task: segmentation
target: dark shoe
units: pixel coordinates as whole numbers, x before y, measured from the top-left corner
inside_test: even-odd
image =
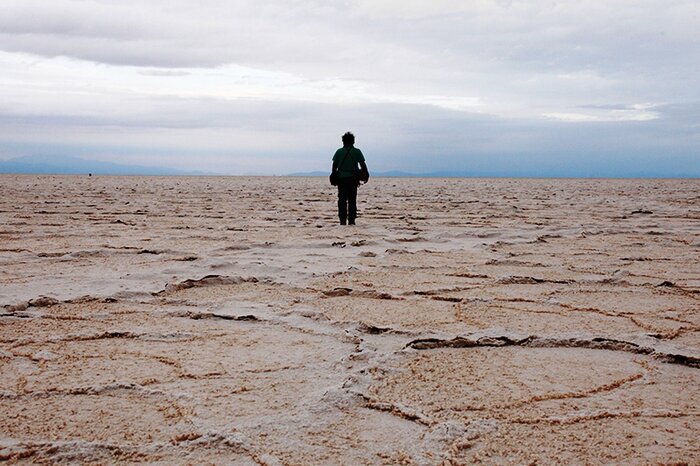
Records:
[[[349,225],[355,225],[355,221],[353,220],[354,221],[349,221]]]

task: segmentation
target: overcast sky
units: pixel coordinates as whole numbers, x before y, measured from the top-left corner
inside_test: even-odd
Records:
[[[0,160],[26,155],[68,155],[120,163],[164,166],[230,174],[278,174],[329,169],[331,157],[344,131],[353,130],[372,170],[418,172],[451,170],[482,175],[573,176],[700,176],[700,2],[696,0],[461,0],[239,0],[3,0],[0,18]]]

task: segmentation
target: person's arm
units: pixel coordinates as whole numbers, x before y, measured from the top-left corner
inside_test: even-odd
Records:
[[[362,170],[368,171],[364,156],[361,150],[360,149],[356,149],[359,154],[359,163]]]

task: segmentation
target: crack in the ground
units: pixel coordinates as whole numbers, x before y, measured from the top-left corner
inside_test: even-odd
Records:
[[[134,383],[115,383],[110,385],[80,387],[64,389],[57,388],[43,391],[33,391],[22,393],[6,393],[0,392],[0,399],[13,400],[18,400],[28,398],[37,399],[55,396],[79,396],[81,395],[92,396],[121,391],[134,391],[144,395],[166,396],[166,394],[158,390],[149,389],[142,385]]]
[[[229,452],[245,455],[259,465],[278,464],[277,458],[272,458],[268,455],[259,453],[246,436],[239,432],[227,433],[212,431],[205,432],[190,432],[176,435],[167,442],[143,442],[138,446],[125,445],[93,441],[74,440],[70,441],[39,441],[19,442],[6,439],[0,444],[0,461],[14,461],[30,459],[41,461],[64,462],[73,463],[85,461],[87,457],[94,460],[125,462],[137,462],[152,461],[160,456],[173,451],[182,453],[181,449],[190,450],[205,448],[223,449]]]
[[[355,297],[359,297],[371,299],[388,300],[402,300],[403,298],[390,295],[389,293],[381,292],[374,290],[354,290],[350,288],[342,287],[338,287],[331,290],[320,291],[324,297],[329,298],[346,296]]]
[[[14,348],[36,344],[44,345],[54,343],[89,341],[112,339],[139,339],[149,341],[176,342],[193,341],[205,337],[197,335],[180,333],[162,334],[140,333],[125,331],[115,331],[111,332],[104,332],[93,334],[72,334],[48,339],[40,341],[31,339],[2,340],[3,343],[10,343]]]
[[[533,396],[529,398],[520,400],[510,403],[479,406],[464,408],[464,410],[483,411],[501,410],[508,409],[519,408],[529,404],[532,404],[544,401],[587,398],[600,393],[605,393],[613,391],[627,384],[634,382],[643,378],[644,374],[638,373],[632,375],[591,389],[574,392],[551,392]]]
[[[185,317],[194,320],[211,319],[215,319],[235,321],[262,321],[259,317],[251,314],[239,315],[232,315],[213,312],[204,312],[188,310],[189,311],[173,312],[167,314],[174,317]]]
[[[182,290],[196,287],[200,287],[224,285],[233,285],[245,283],[256,283],[260,280],[254,277],[245,278],[243,277],[232,277],[217,275],[207,275],[199,279],[188,279],[178,283],[166,284],[166,286],[163,290],[153,293],[154,296],[160,296],[170,294]]]
[[[420,333],[401,330],[395,329],[391,327],[381,327],[369,324],[363,322],[359,322],[355,328],[359,332],[371,335],[389,334],[400,335],[417,335]]]
[[[510,419],[510,422],[518,424],[539,424],[544,423],[554,425],[567,425],[585,422],[616,418],[637,418],[641,417],[652,418],[671,418],[694,417],[700,417],[700,412],[665,411],[661,410],[618,411],[604,410],[600,410],[595,412],[586,414],[575,414],[556,417],[532,418],[522,418]]]
[[[358,394],[364,401],[364,407],[370,409],[390,413],[401,418],[426,426],[432,426],[435,422],[420,412],[409,408],[392,403],[384,402],[376,400],[363,393]]]
[[[576,337],[565,338],[557,337],[545,337],[533,335],[522,338],[506,335],[469,337],[458,336],[451,339],[429,338],[417,339],[408,343],[405,347],[420,350],[447,348],[498,347],[511,346],[538,348],[558,348],[562,347],[596,349],[627,352],[652,356],[662,362],[678,364],[700,369],[700,357],[675,353],[664,352],[651,347],[628,341],[601,337],[582,338]]]
[[[502,278],[495,283],[500,284],[564,284],[571,284],[573,280],[558,280],[546,279],[529,276],[512,276],[508,277]]]
[[[688,326],[682,326],[678,329],[666,331],[661,330],[648,324],[643,323],[634,313],[628,312],[613,312],[591,307],[583,308],[574,306],[564,303],[555,303],[555,305],[567,310],[575,312],[589,312],[609,317],[626,319],[638,327],[654,333],[649,335],[655,338],[664,339],[673,339],[685,333],[697,331],[700,329],[689,322],[676,318],[665,316],[662,319],[688,324]],[[527,301],[530,302],[537,303],[537,301]]]

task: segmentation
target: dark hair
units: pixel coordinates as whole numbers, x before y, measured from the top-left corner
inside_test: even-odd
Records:
[[[350,145],[354,144],[355,140],[355,138],[354,134],[350,132],[346,132],[342,137],[342,141],[344,145]]]

